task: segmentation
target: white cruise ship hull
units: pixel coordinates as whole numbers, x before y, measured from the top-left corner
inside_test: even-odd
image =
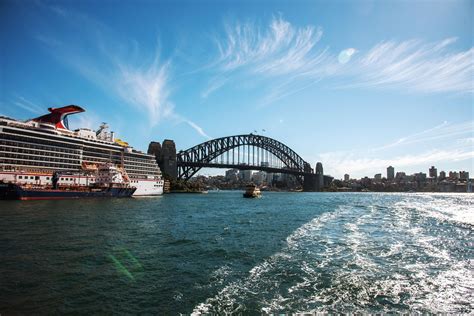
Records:
[[[145,179],[143,180],[138,180],[132,181],[131,186],[136,188],[136,190],[133,195],[134,196],[151,196],[162,195],[163,193],[163,181],[149,180]]]

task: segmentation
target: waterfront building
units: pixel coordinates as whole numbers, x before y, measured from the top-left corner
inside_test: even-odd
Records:
[[[436,169],[433,165],[429,170],[429,177],[432,178],[437,178],[437,167]]]
[[[381,181],[382,177],[381,173],[376,174],[374,176],[374,180]]]
[[[258,172],[253,173],[252,177],[252,181],[256,184],[258,185],[262,185],[265,181],[266,183],[266,172],[262,171],[258,171]]]
[[[350,179],[350,178],[349,174],[344,174],[344,181],[349,181]]]
[[[227,181],[234,182],[238,180],[238,178],[239,170],[237,169],[229,169],[231,170],[227,170],[225,174],[225,178]]]
[[[402,180],[406,178],[406,173],[404,172],[397,172],[395,178],[398,180]]]
[[[252,170],[241,170],[239,173],[239,179],[246,182],[250,182],[252,179]]]
[[[469,172],[465,171],[460,171],[459,174],[459,179],[464,180],[468,180],[469,178]]]
[[[446,177],[446,172],[445,171],[441,171],[439,174],[439,180],[444,180]]]
[[[449,174],[449,178],[455,180],[455,179],[459,179],[459,173],[454,171],[450,171]]]
[[[387,169],[387,179],[389,180],[393,180],[394,178],[394,167],[390,166]]]
[[[273,183],[274,178],[274,174],[272,173],[267,173],[266,178],[266,182],[268,185],[272,185]]]

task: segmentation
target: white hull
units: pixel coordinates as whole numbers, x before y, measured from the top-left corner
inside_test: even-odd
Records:
[[[133,196],[147,196],[162,195],[163,193],[163,180],[158,180],[141,179],[137,180],[132,180],[132,183],[129,184],[133,187],[135,187],[138,189],[134,192]]]
[[[7,182],[11,182],[17,184],[46,185],[52,185],[51,179],[53,174],[45,173],[11,172],[0,172],[0,181]],[[131,181],[130,186],[138,188],[132,196],[148,196],[163,195],[163,180],[151,179],[135,179]],[[90,176],[64,175],[59,178],[58,184],[62,186],[72,185],[77,186],[87,186],[96,182],[96,176]]]

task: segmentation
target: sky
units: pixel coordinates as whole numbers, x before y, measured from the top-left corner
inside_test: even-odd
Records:
[[[75,104],[85,108],[87,112],[69,117],[71,128],[87,127],[95,129],[105,121],[118,136],[140,150],[146,151],[150,141],[174,140],[181,151],[213,138],[255,132],[279,140],[290,147],[314,167],[317,161],[323,162],[324,173],[341,179],[346,172],[354,178],[386,173],[387,165],[405,173],[426,172],[432,164],[440,171],[465,170],[474,175],[474,1],[468,1],[216,1],[27,1],[0,1],[0,115],[25,120],[44,114],[47,108]],[[205,172],[222,173],[218,169]]]

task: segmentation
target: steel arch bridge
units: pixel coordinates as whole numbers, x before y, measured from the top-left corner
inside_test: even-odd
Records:
[[[259,135],[250,134],[246,135],[238,135],[219,138],[207,141],[186,150],[180,151],[177,155],[178,179],[186,181],[190,179],[194,174],[204,167],[223,168],[233,168],[243,170],[260,170],[275,173],[281,173],[294,174],[302,184],[304,176],[314,176],[310,164],[305,161],[294,151],[284,144],[274,139]]]

